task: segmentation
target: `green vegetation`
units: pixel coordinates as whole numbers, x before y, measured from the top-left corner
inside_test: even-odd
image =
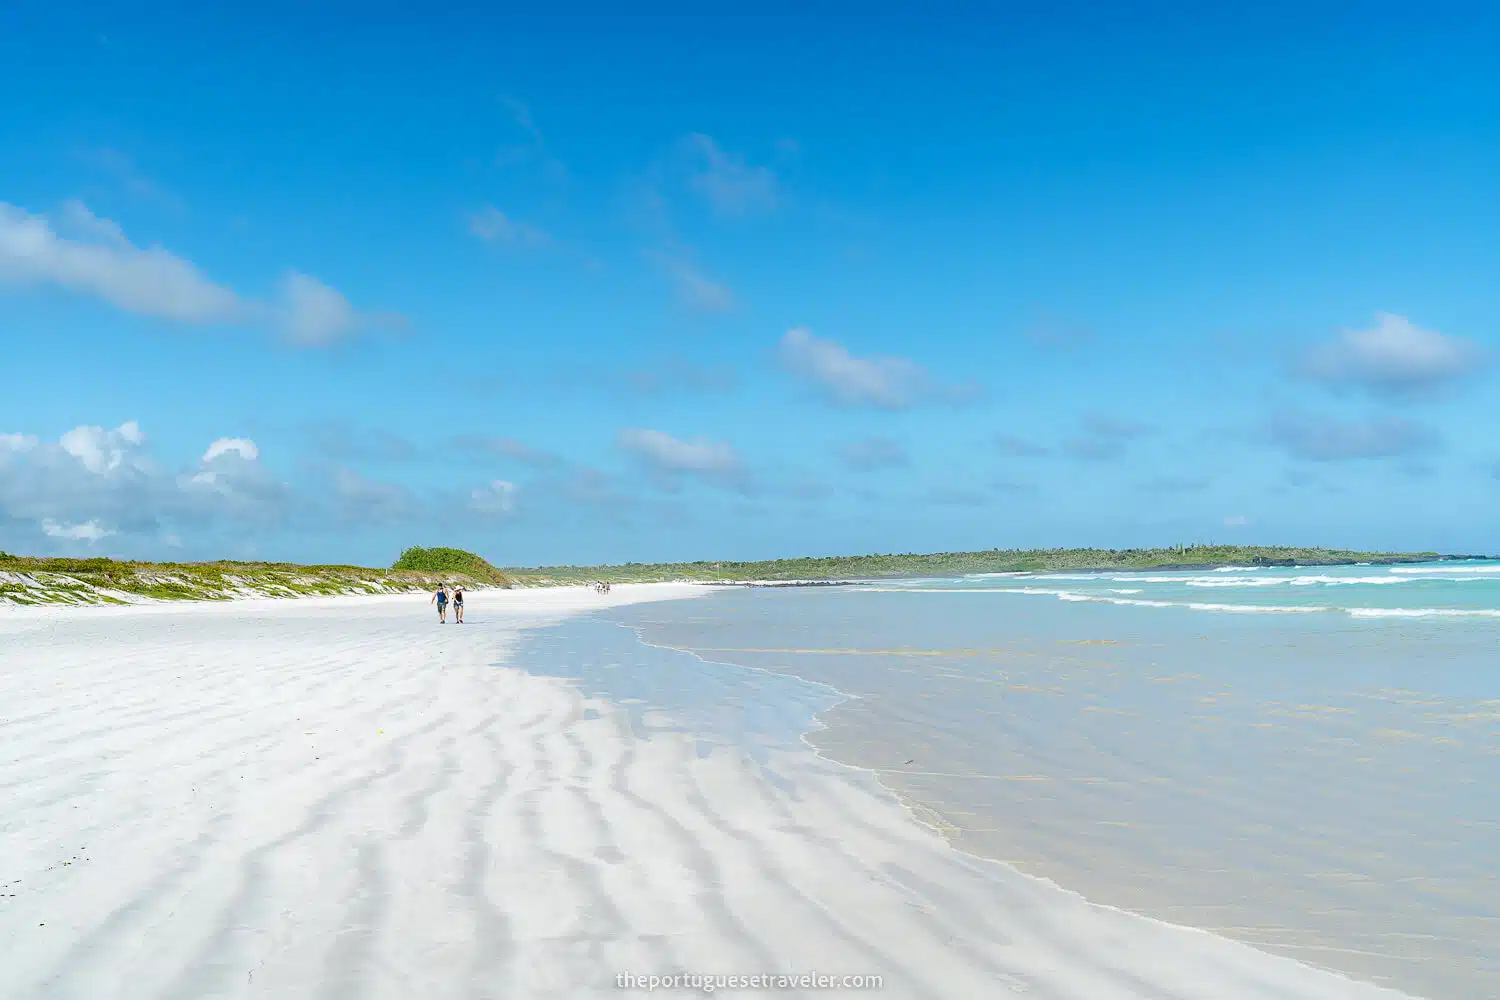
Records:
[[[610,566],[513,568],[505,571],[517,586],[539,586],[596,581],[617,583],[686,580],[712,582],[846,580],[901,577],[934,577],[986,572],[1194,568],[1230,566],[1312,566],[1363,563],[1390,564],[1456,558],[1432,553],[1389,553],[1309,548],[1194,545],[1157,549],[1074,549],[1010,550],[925,554],[882,554],[836,557],[810,557],[752,562],[708,561]]]
[[[510,585],[505,576],[479,557],[456,550],[424,550],[428,553],[456,553],[467,558],[467,565],[455,568],[447,562],[435,569],[399,565],[388,570],[354,566],[226,561],[199,563],[159,563],[109,559],[35,558],[0,553],[0,604],[118,604],[138,600],[228,600],[238,597],[290,597],[393,593],[423,591],[442,582],[476,589]]]
[[[1012,571],[1202,569],[1230,566],[1322,566],[1360,563],[1389,564],[1483,557],[1412,553],[1364,552],[1312,548],[1193,545],[1159,549],[1054,549],[794,558],[756,562],[711,562],[543,567],[501,570],[477,555],[453,548],[408,548],[389,570],[353,566],[250,562],[158,563],[106,559],[46,559],[0,554],[0,604],[79,604],[126,603],[133,600],[228,600],[237,597],[285,597],[418,592],[446,582],[472,588],[567,585],[599,581],[615,583],[679,581],[738,583],[753,581],[840,581],[902,577],[930,577]]]
[[[505,575],[488,562],[476,554],[455,548],[437,547],[432,548],[412,547],[403,551],[391,569],[398,571],[414,571],[439,574],[462,574],[474,579],[480,579],[499,586],[506,586],[509,582]]]

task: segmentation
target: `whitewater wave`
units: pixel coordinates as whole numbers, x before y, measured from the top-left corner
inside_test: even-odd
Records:
[[[1306,613],[1338,611],[1343,609],[1333,607],[1307,606],[1242,605],[1217,603],[1168,601],[1088,593],[1040,587],[992,588],[942,588],[924,589],[889,587],[865,588],[877,592],[924,593],[935,594],[974,593],[994,593],[1046,596],[1051,596],[1063,601],[1108,603],[1113,605],[1170,608],[1174,607],[1205,611],[1217,611],[1241,613]]]
[[[1398,618],[1465,617],[1500,618],[1500,609],[1486,608],[1467,609],[1421,608],[1355,608],[1331,605],[1257,605],[1211,602],[1162,600],[1124,596],[1138,591],[1112,590],[1106,593],[1090,593],[1042,587],[972,588],[921,589],[897,587],[872,587],[867,589],[880,592],[926,593],[934,594],[979,593],[1050,596],[1062,601],[1078,603],[1103,603],[1121,606],[1165,608],[1179,608],[1198,611],[1244,614],[1314,614],[1341,613],[1357,618]]]
[[[1435,576],[1412,577],[1372,576],[1344,577],[1327,575],[1303,575],[1294,577],[1237,577],[1217,579],[1209,578],[1192,578],[1184,581],[1187,586],[1202,587],[1231,587],[1285,585],[1294,586],[1335,586],[1366,585],[1379,586],[1397,584],[1407,584],[1424,580],[1455,582],[1476,582],[1470,579]]]
[[[1389,572],[1393,574],[1431,574],[1435,572],[1447,574],[1455,573],[1464,574],[1500,574],[1500,564],[1485,564],[1481,565],[1448,565],[1437,571],[1431,566],[1423,568],[1415,567],[1391,567]]]
[[[1439,617],[1473,617],[1500,618],[1500,609],[1451,609],[1429,608],[1355,608],[1346,610],[1351,616],[1361,618],[1416,618]]]
[[[1378,586],[1408,584],[1427,581],[1436,582],[1467,583],[1484,582],[1484,578],[1471,576],[1446,576],[1430,571],[1424,575],[1388,576],[1340,576],[1324,574],[1306,574],[1294,576],[1189,576],[1162,574],[1139,574],[1117,575],[1105,577],[1052,574],[1030,577],[1037,580],[1076,582],[1091,581],[1114,583],[1129,583],[1227,589],[1278,586],[1348,586],[1355,585]]]

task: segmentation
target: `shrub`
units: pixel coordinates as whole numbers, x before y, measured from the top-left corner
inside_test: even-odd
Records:
[[[414,546],[404,550],[391,568],[397,571],[413,571],[439,574],[448,573],[459,574],[505,586],[509,583],[505,575],[481,557],[468,551],[446,547],[423,548]]]

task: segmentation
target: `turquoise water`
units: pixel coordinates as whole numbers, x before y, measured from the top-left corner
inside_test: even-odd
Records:
[[[1341,613],[1356,617],[1500,617],[1500,562],[1465,561],[1399,566],[1354,566],[1276,569],[1232,567],[1208,571],[1002,574],[974,575],[956,579],[907,581],[874,585],[911,590],[958,591],[976,589],[1081,602],[1102,602],[1141,607],[1177,607],[1227,613]]]
[[[874,583],[850,588],[727,590],[703,599],[623,608],[575,629],[550,658],[614,700],[636,699],[715,741],[785,740],[799,728],[829,757],[871,769],[966,851],[1008,861],[1103,903],[1234,936],[1282,954],[1439,1000],[1500,996],[1500,659],[1500,564],[1170,573],[1054,574]],[[642,645],[608,621],[628,626],[653,645]]]

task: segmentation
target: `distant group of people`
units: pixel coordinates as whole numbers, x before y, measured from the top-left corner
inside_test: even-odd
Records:
[[[602,581],[598,581],[593,584],[595,591],[602,594],[606,594],[610,592],[610,583]]]
[[[431,603],[436,605],[439,617],[440,623],[446,623],[448,608],[450,601],[450,593],[446,586],[440,585],[433,597]],[[464,592],[461,586],[455,585],[451,592],[451,603],[453,607],[455,623],[463,623],[464,603]]]

